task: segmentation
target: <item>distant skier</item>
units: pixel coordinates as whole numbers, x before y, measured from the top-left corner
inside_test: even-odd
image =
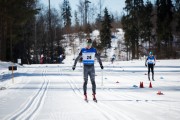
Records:
[[[104,68],[101,61],[100,57],[97,53],[96,49],[92,47],[92,41],[91,39],[87,39],[86,42],[86,46],[87,44],[86,48],[82,48],[77,58],[76,58],[73,66],[72,68],[74,71],[78,60],[82,57],[83,67],[84,79],[83,88],[85,100],[88,101],[87,98],[87,87],[88,79],[88,75],[90,76],[92,87],[92,91],[93,99],[96,103],[97,101],[95,96],[96,94],[96,90],[95,75],[94,63],[94,59],[95,57],[97,58],[101,68],[102,69]]]
[[[41,54],[40,59],[40,64],[43,64],[44,62],[44,56],[45,55]]]
[[[111,63],[113,64],[113,62],[114,62],[116,57],[114,53],[111,59]]]
[[[59,57],[59,59],[60,65],[62,63],[63,59],[63,55],[62,53]]]
[[[152,52],[150,52],[148,57],[147,58],[145,62],[145,66],[147,67],[148,65],[148,78],[150,82],[150,70],[151,68],[152,75],[152,79],[154,82],[154,67],[156,62],[156,58],[153,56]]]

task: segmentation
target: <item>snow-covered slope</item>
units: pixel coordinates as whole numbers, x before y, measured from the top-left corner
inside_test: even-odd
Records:
[[[98,102],[96,103],[92,101],[92,91],[90,79],[88,85],[88,97],[89,101],[88,103],[83,100],[83,91],[82,87],[83,83],[83,68],[81,63],[77,64],[75,71],[72,70],[73,60],[78,54],[80,48],[84,46],[84,42],[80,43],[79,39],[75,39],[74,48],[69,46],[66,47],[66,58],[63,62],[65,64],[39,64],[19,66],[17,71],[14,71],[14,82],[13,84],[11,72],[7,67],[12,65],[12,63],[6,62],[0,62],[0,120],[15,120],[13,119],[22,120],[26,119],[43,120],[146,120],[179,120],[180,118],[180,64],[180,60],[157,60],[155,68],[155,81],[149,81],[147,77],[147,69],[144,60],[120,61],[119,60],[125,60],[125,53],[121,51],[121,56],[117,56],[116,61],[112,64],[110,61],[110,57],[114,54],[118,55],[117,51],[124,46],[117,46],[117,42],[123,42],[123,32],[120,28],[118,33],[114,33],[116,37],[112,39],[112,48],[107,50],[108,58],[108,62],[103,62],[104,70],[101,70],[97,61],[95,62],[97,95]],[[91,36],[93,40],[98,37],[99,33],[98,31],[94,31]],[[141,81],[143,84],[144,88],[139,88]],[[158,91],[164,94],[162,95],[157,95]],[[151,82],[153,88],[148,88]]]
[[[0,90],[0,120],[17,119],[23,120],[23,119],[46,120],[120,120],[118,119],[127,120],[179,120],[180,118],[179,112],[180,112],[180,72],[180,60],[158,60],[155,67],[155,81],[151,81],[153,88],[149,88],[150,81],[147,80],[147,69],[144,65],[144,61],[120,61],[113,64],[109,62],[102,62],[105,68],[102,72],[97,62],[95,65],[96,71],[97,95],[98,103],[93,103],[92,98],[91,85],[89,80],[88,89],[88,95],[89,103],[86,103],[83,99],[83,89],[82,91],[83,77],[82,73],[83,69],[79,62],[75,71],[71,69],[73,63],[72,59],[67,57],[63,64],[49,64],[25,65],[15,73],[14,84],[11,83],[11,79],[10,77],[3,80],[0,84],[8,82],[8,88],[4,90]],[[144,83],[144,88],[139,88],[140,81]],[[157,95],[158,91],[162,91],[163,95]]]

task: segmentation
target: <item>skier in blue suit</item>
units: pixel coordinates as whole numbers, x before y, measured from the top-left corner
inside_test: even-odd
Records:
[[[95,76],[95,72],[94,65],[95,57],[97,58],[100,65],[101,69],[103,69],[103,67],[100,57],[97,53],[96,49],[92,47],[92,41],[91,39],[87,39],[86,44],[87,44],[86,48],[82,48],[77,58],[76,58],[73,66],[72,68],[74,71],[78,60],[82,57],[83,58],[82,63],[83,61],[83,65],[84,71],[83,70],[84,76],[84,81],[83,88],[85,99],[86,101],[87,99],[87,88],[88,78],[88,74],[90,77],[92,86],[92,90],[93,100],[97,102],[95,95],[96,95],[96,89]]]
[[[152,79],[154,82],[154,67],[156,63],[156,59],[153,55],[152,52],[150,52],[148,57],[147,58],[145,62],[145,66],[147,67],[148,65],[148,78],[150,82],[150,69],[152,73]]]

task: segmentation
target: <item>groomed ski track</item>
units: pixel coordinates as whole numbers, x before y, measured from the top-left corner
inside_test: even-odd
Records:
[[[25,67],[26,71],[20,71],[22,82],[17,82],[15,77],[16,83],[7,88],[6,90],[0,91],[0,119],[5,120],[27,120],[31,119],[38,120],[121,120],[151,120],[149,119],[158,120],[180,120],[180,95],[179,97],[180,89],[180,72],[177,66],[175,70],[172,65],[163,70],[155,71],[155,77],[156,81],[152,81],[153,88],[148,88],[149,82],[147,79],[146,71],[140,67],[136,68],[132,71],[130,67],[113,67],[115,66],[105,68],[103,75],[103,86],[102,83],[102,71],[96,66],[97,99],[99,101],[96,103],[92,101],[91,83],[89,79],[88,84],[88,103],[84,101],[82,86],[83,82],[82,67],[78,66],[75,71],[71,71],[71,66],[51,65],[34,65]],[[143,81],[145,88],[139,88],[139,81]],[[156,94],[160,90],[165,94],[161,96]],[[161,80],[160,78],[162,74],[165,79]],[[137,85],[138,87],[133,87],[133,85]],[[120,83],[116,83],[117,80]]]

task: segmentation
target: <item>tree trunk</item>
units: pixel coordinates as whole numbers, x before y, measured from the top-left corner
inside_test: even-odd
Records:
[[[158,38],[157,45],[157,49],[156,47],[157,51],[158,57],[161,58],[161,44],[159,39]]]
[[[12,23],[10,21],[10,59],[13,63],[14,62],[13,57],[13,46],[12,33]]]
[[[135,43],[133,43],[131,49],[132,47],[132,59],[135,59],[135,52],[136,54],[135,49]]]
[[[3,30],[2,27],[3,29],[2,24],[3,26],[2,21],[2,17],[1,19],[2,15],[0,18],[0,61],[2,58],[2,45],[3,37],[2,36]]]
[[[5,61],[6,59],[6,38],[7,28],[6,24],[7,26],[5,18],[4,19],[3,15],[0,16],[2,16],[0,20],[0,24],[1,28],[0,29],[1,29],[0,34],[0,60],[1,60]],[[1,12],[3,12],[2,10]]]
[[[137,60],[139,57],[139,44],[137,39],[136,41],[136,54]]]

